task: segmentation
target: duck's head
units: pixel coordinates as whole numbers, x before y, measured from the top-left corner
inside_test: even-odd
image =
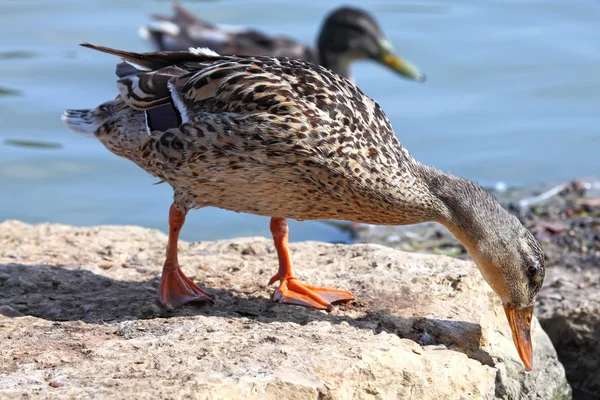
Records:
[[[480,240],[478,248],[470,251],[485,280],[502,300],[505,312],[510,325],[514,342],[520,357],[528,371],[533,368],[533,353],[530,329],[534,308],[534,304],[545,277],[544,254],[540,244],[530,232],[512,215],[507,215],[507,225],[498,227],[500,234],[497,240]]]
[[[513,339],[519,355],[527,370],[531,370],[533,365],[533,352],[530,328],[533,315],[534,305],[545,276],[544,255],[541,245],[529,230],[525,228],[517,218],[509,213],[494,201],[495,206],[478,210],[485,215],[466,217],[451,226],[451,230],[466,247],[488,284],[501,299],[512,333]]]
[[[335,10],[326,17],[322,27],[318,42],[319,57],[323,65],[341,75],[349,77],[349,66],[352,61],[370,59],[384,65],[407,78],[421,82],[425,80],[425,75],[414,65],[410,62],[402,59],[396,54],[391,43],[382,32],[378,24],[370,14],[360,9],[348,7],[342,7]]]
[[[473,182],[441,173],[433,168],[421,167],[423,180],[428,183],[429,193],[433,194],[435,209],[441,210],[441,216],[437,220],[445,225],[467,249],[488,284],[501,299],[519,355],[527,370],[531,370],[533,365],[533,353],[530,328],[533,315],[534,305],[545,276],[544,255],[542,247],[530,231],[526,229],[518,219],[503,208],[493,196]]]

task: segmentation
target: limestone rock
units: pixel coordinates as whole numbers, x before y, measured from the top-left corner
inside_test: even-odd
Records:
[[[336,287],[353,291],[358,300],[329,313],[273,303],[268,299],[273,289],[264,286],[276,270],[277,260],[270,239],[254,238],[180,244],[180,262],[185,273],[218,298],[216,307],[188,306],[172,312],[158,306],[156,293],[167,237],[158,231],[134,227],[110,227],[78,228],[60,225],[29,225],[9,220],[0,226],[0,398],[18,398],[29,393],[42,398],[102,398],[299,399],[569,399],[570,389],[551,342],[537,321],[533,321],[534,371],[526,374],[517,354],[500,302],[482,279],[472,263],[441,256],[411,254],[376,245],[333,245],[315,242],[293,243],[291,248],[300,278],[313,285]]]
[[[600,399],[600,270],[576,271],[572,269],[561,267],[553,267],[548,273],[546,278],[547,286],[542,289],[537,313],[542,325],[556,346],[559,358],[567,370],[567,377],[573,389],[574,398],[581,399]]]

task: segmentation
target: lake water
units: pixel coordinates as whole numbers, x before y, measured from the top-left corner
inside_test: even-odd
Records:
[[[406,81],[376,65],[364,62],[352,69],[359,86],[382,105],[402,142],[418,160],[489,185],[502,181],[514,186],[533,185],[584,176],[599,176],[600,161],[600,2],[587,0],[491,1],[470,0],[436,1],[368,1],[368,6],[400,54],[417,64],[429,77],[425,85]],[[32,223],[46,221],[78,225],[135,224],[165,230],[172,193],[168,185],[152,185],[156,181],[133,164],[108,152],[99,142],[74,135],[59,121],[63,109],[93,107],[115,96],[114,70],[115,58],[76,46],[83,41],[131,50],[150,51],[150,47],[137,36],[138,27],[149,21],[149,12],[170,13],[170,1],[52,1],[4,0],[0,2],[0,120],[0,220],[15,218]],[[209,20],[222,23],[251,25],[269,33],[282,33],[313,44],[324,14],[341,3],[333,1],[237,1],[185,2],[188,7]],[[188,241],[254,235],[269,236],[268,219],[210,208],[191,212],[181,236]],[[345,240],[344,235],[324,222],[292,223],[291,240]],[[7,140],[35,140],[59,144],[58,148],[27,148],[2,144]]]

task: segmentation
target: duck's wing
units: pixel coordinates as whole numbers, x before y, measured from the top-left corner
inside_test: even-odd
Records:
[[[248,29],[243,31],[231,32],[229,42],[220,53],[253,56],[259,56],[263,55],[277,57],[285,57],[295,59],[300,59],[317,63],[317,57],[314,50],[300,42],[283,35],[271,36],[253,29]]]
[[[213,26],[213,25],[201,19],[195,14],[188,9],[183,6],[179,1],[175,0],[172,2],[174,15],[172,16],[167,16],[159,14],[152,14],[151,17],[158,21],[169,21],[177,23],[183,25],[187,26],[194,25],[201,25],[209,27]]]
[[[202,47],[210,48],[220,54],[236,55],[285,57],[317,62],[317,56],[315,51],[302,43],[282,35],[272,36],[251,28],[236,26],[229,26],[212,24],[200,18],[182,6],[179,2],[174,2],[174,16],[153,15],[155,23],[140,28],[140,37],[150,41],[157,50],[166,51],[185,51],[189,48]]]
[[[124,61],[116,65],[117,85],[119,92],[120,98],[131,108],[145,113],[148,130],[162,132],[178,126],[182,123],[182,112],[187,115],[185,107],[180,110],[175,105],[168,81],[181,76],[192,74],[217,60],[226,59],[208,49],[183,52],[177,52],[135,53],[84,43],[81,46],[118,56]]]
[[[392,163],[402,153],[391,154],[390,150],[401,148],[382,109],[349,81],[325,68],[299,60],[283,58],[221,56],[209,51],[134,53],[86,44],[85,46],[119,56],[125,61],[146,70],[119,79],[119,88],[122,99],[133,108],[145,111],[167,106],[177,114],[177,122],[167,130],[149,126],[150,130],[161,130],[161,139],[156,138],[149,141],[159,143],[155,149],[175,151],[180,148],[182,153],[188,153],[189,147],[206,146],[210,137],[216,140],[212,145],[220,152],[250,152],[250,149],[261,148],[263,158],[270,154],[313,154],[313,161],[326,162],[334,160],[339,163],[351,162],[358,152],[361,158],[382,164]],[[181,139],[169,147],[164,140],[168,136]],[[196,133],[190,138],[190,128]]]
[[[242,115],[260,113],[272,119],[301,122],[310,125],[311,130],[325,129],[333,133],[338,127],[348,135],[357,134],[363,138],[367,131],[379,131],[371,141],[394,136],[388,121],[378,105],[349,81],[325,68],[299,60],[259,56],[251,57],[223,56],[206,49],[193,49],[189,51],[139,53],[117,50],[85,43],[83,46],[118,56],[139,70],[133,75],[133,69],[123,66],[118,68],[121,77],[118,81],[121,97],[130,107],[140,110],[149,109],[172,102],[183,117],[196,113],[233,113]]]
[[[184,7],[179,2],[173,1],[173,15],[169,16],[154,14],[151,15],[153,22],[139,29],[139,35],[144,39],[148,41],[159,51],[185,51],[192,47],[209,47],[217,51],[219,51],[225,38],[219,27],[199,18],[193,13]]]

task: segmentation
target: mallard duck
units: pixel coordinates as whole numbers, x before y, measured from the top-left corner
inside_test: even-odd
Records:
[[[532,369],[532,347],[530,333],[533,305],[544,278],[544,257],[541,246],[530,232],[489,194],[473,182],[447,174],[417,162],[399,142],[383,110],[351,82],[323,67],[303,61],[284,58],[221,56],[207,49],[192,49],[186,52],[134,53],[83,43],[86,47],[119,56],[128,63],[117,66],[119,96],[91,110],[67,110],[61,119],[75,132],[98,139],[108,150],[131,161],[174,188],[174,201],[170,208],[167,252],[159,289],[159,301],[168,308],[194,301],[213,303],[211,296],[185,276],[179,267],[177,255],[178,236],[189,210],[208,206],[271,217],[270,227],[279,261],[278,271],[268,283],[280,282],[272,297],[275,301],[331,311],[334,303],[355,299],[348,291],[306,285],[296,277],[288,247],[288,218],[299,220],[334,219],[373,224],[411,224],[434,220],[443,224],[464,244],[487,282],[502,301],[519,354],[527,369]]]
[[[191,47],[208,47],[220,54],[258,56],[262,55],[302,59],[319,64],[347,78],[351,78],[350,65],[355,60],[373,60],[388,67],[406,78],[422,82],[426,78],[415,65],[397,56],[390,42],[384,35],[374,17],[364,10],[351,7],[339,7],[329,14],[324,21],[318,40],[317,49],[314,50],[299,42],[284,36],[270,36],[250,28],[218,26],[202,20],[178,3],[173,2],[174,16],[153,15],[157,22],[151,25],[140,28],[140,36],[149,41],[159,50],[186,51]]]

